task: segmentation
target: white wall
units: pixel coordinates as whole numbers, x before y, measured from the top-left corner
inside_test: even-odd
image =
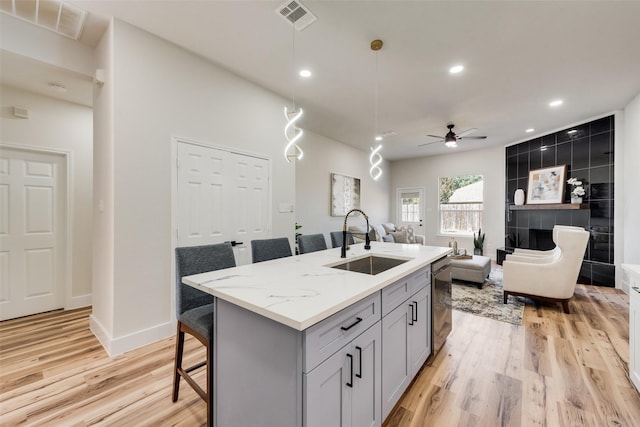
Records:
[[[113,339],[114,317],[115,312],[114,304],[114,216],[114,105],[113,94],[114,90],[113,79],[113,26],[110,25],[94,52],[95,67],[105,70],[105,84],[101,88],[94,84],[93,93],[94,121],[94,150],[93,225],[93,276],[92,280],[93,308],[89,327],[111,354],[111,343]]]
[[[174,333],[173,279],[172,275],[173,245],[171,182],[172,171],[171,136],[178,136],[269,156],[272,161],[272,235],[294,238],[294,213],[277,213],[279,203],[294,203],[295,165],[286,162],[282,153],[284,146],[282,109],[286,101],[276,95],[237,77],[176,46],[121,21],[113,20],[111,29],[104,37],[96,55],[97,67],[106,69],[107,81],[98,93],[94,107],[96,124],[95,201],[104,201],[103,219],[96,220],[96,272],[107,272],[107,277],[94,277],[94,313],[92,326],[110,354],[117,354]]]
[[[385,161],[381,166],[383,174],[376,182],[369,176],[369,153],[305,130],[303,138],[299,144],[304,151],[304,158],[297,163],[295,179],[296,179],[296,222],[303,226],[299,231],[304,234],[324,233],[329,248],[331,244],[329,232],[342,230],[344,217],[331,217],[330,173],[336,173],[361,179],[361,209],[367,214],[371,223],[389,222],[390,218],[390,170],[389,163]],[[349,216],[349,224],[364,223],[362,218]]]
[[[92,215],[91,208],[92,186],[92,161],[93,153],[92,108],[61,101],[3,85],[0,89],[2,96],[0,131],[0,139],[2,143],[49,150],[63,150],[71,154],[71,184],[70,193],[73,205],[70,214],[72,218],[72,250],[70,291],[65,307],[69,309],[91,305],[91,283]],[[29,119],[16,118],[10,113],[13,105],[26,106],[29,110]]]
[[[0,13],[0,38],[2,45],[2,49],[71,71],[88,76],[93,76],[93,53],[91,48],[67,37],[55,34],[51,31],[6,14]]]
[[[482,175],[484,179],[484,208],[482,229],[486,236],[484,247],[484,255],[496,259],[496,248],[504,246],[505,224],[504,210],[505,190],[505,172],[504,147],[492,147],[473,151],[457,152],[443,155],[391,162],[391,189],[393,196],[391,202],[392,221],[396,221],[395,215],[397,210],[395,196],[397,188],[406,187],[425,187],[426,210],[425,229],[426,245],[447,246],[451,236],[439,235],[438,202],[438,178],[446,176],[469,175]],[[473,237],[457,237],[458,247],[473,252]]]
[[[623,225],[624,235],[623,243],[624,247],[622,263],[640,264],[640,197],[638,197],[638,185],[640,181],[640,93],[625,107],[624,130],[624,161],[623,165],[624,183]]]

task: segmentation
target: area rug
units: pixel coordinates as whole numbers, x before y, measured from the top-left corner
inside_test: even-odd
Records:
[[[519,297],[509,296],[507,304],[503,304],[503,282],[502,269],[492,269],[489,277],[485,282],[482,289],[478,289],[477,285],[471,282],[453,281],[452,290],[452,307],[453,309],[518,325],[522,325],[522,319],[525,305],[523,297]]]

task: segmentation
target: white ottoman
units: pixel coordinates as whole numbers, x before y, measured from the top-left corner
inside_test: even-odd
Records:
[[[471,259],[457,259],[451,258],[450,260],[452,279],[468,281],[477,283],[480,290],[485,280],[489,276],[491,269],[491,259],[485,256],[473,255]]]

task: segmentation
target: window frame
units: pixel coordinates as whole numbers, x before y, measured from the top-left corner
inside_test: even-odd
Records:
[[[437,201],[438,216],[437,231],[437,236],[472,237],[474,233],[483,227],[484,217],[484,175],[480,174],[454,174],[456,175],[442,176],[437,177],[437,192],[438,196]],[[444,178],[471,177],[476,177],[476,176],[480,177],[480,180],[475,182],[483,182],[482,200],[480,203],[474,202],[467,202],[449,203],[453,205],[477,204],[481,205],[480,209],[460,210],[464,212],[479,213],[479,220],[478,218],[479,225],[478,230],[464,231],[459,231],[443,230],[443,212],[447,211],[442,209],[441,196],[442,185],[440,181]]]

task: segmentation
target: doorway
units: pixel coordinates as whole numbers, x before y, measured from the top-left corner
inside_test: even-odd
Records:
[[[418,235],[425,235],[424,224],[424,211],[425,207],[424,194],[424,188],[414,187],[409,188],[397,188],[397,198],[396,202],[397,210],[396,217],[397,225],[406,227],[410,226],[414,229],[414,233]]]

